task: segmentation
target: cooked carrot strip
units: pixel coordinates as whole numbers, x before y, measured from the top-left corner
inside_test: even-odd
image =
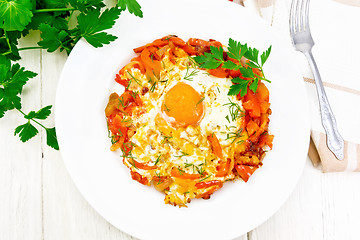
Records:
[[[206,188],[216,185],[220,187],[224,186],[223,185],[223,182],[219,180],[211,180],[213,181],[200,182],[196,183],[195,186],[195,187],[199,189],[204,188]]]
[[[136,168],[142,169],[145,170],[152,170],[157,169],[157,166],[150,166],[147,164],[139,162],[132,158],[133,159],[128,159],[127,161],[133,166]]]
[[[210,143],[212,150],[216,156],[223,160],[224,159],[222,151],[221,146],[218,139],[215,134],[212,134],[207,137],[207,138]]]
[[[197,174],[193,174],[187,173],[182,170],[181,170],[178,168],[172,168],[171,171],[171,176],[176,177],[174,178],[189,179],[197,179],[203,176],[205,175]]]
[[[208,190],[207,190],[203,193],[196,196],[196,198],[198,198],[209,199],[212,194],[216,191],[222,187],[223,186],[216,185],[214,185],[210,187],[209,186]]]
[[[223,177],[227,175],[229,171],[230,165],[230,161],[228,160],[221,160],[219,166],[217,167],[218,173],[217,171],[216,177]]]

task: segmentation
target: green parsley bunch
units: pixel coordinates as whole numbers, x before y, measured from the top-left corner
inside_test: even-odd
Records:
[[[116,0],[116,6],[108,9],[102,0],[0,0],[0,118],[3,118],[6,112],[12,110],[17,110],[25,118],[26,122],[15,129],[14,135],[18,135],[21,141],[25,142],[32,138],[38,134],[38,130],[35,126],[41,127],[45,129],[47,137],[47,144],[51,147],[57,150],[59,149],[55,128],[49,128],[44,126],[40,121],[48,118],[51,113],[51,105],[42,108],[36,111],[31,111],[25,114],[22,110],[21,99],[22,91],[28,80],[37,76],[37,73],[27,70],[15,62],[21,59],[19,52],[24,50],[35,49],[45,49],[49,52],[53,52],[57,50],[63,51],[65,50],[68,55],[78,41],[83,38],[90,44],[95,47],[101,47],[115,40],[117,37],[107,33],[105,31],[113,26],[123,10],[127,10],[131,13],[139,17],[143,16],[140,5],[134,0]],[[40,30],[41,39],[36,46],[23,48],[18,48],[18,40],[28,34],[30,30]]]
[[[204,52],[204,55],[195,56],[194,58],[195,62],[197,62],[201,68],[208,69],[215,69],[221,66],[221,68],[233,70],[239,70],[243,78],[236,77],[231,80],[234,84],[230,88],[228,95],[237,95],[240,93],[241,98],[246,95],[248,88],[254,92],[256,92],[258,85],[259,81],[262,80],[269,82],[271,80],[266,79],[263,71],[263,66],[268,58],[270,54],[271,50],[271,46],[265,51],[261,54],[259,60],[259,50],[255,48],[248,47],[247,44],[243,44],[230,38],[228,43],[227,52],[226,52],[229,57],[238,61],[238,64],[228,59],[226,61],[224,58],[224,50],[222,47],[218,47],[210,46],[210,52]],[[258,75],[253,72],[253,68],[259,69],[262,75],[263,76]],[[241,62],[242,57],[244,57],[248,60],[245,65],[242,65]]]

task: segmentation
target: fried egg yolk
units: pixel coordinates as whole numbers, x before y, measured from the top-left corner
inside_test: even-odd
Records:
[[[164,100],[162,104],[161,110],[166,116],[164,117],[172,126],[177,127],[186,127],[190,125],[197,125],[201,120],[204,114],[204,105],[202,101],[203,99],[201,95],[191,86],[185,83],[180,82],[171,88],[165,95]]]

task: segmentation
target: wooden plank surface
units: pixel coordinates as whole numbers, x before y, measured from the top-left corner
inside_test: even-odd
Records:
[[[42,164],[41,149],[41,138],[37,137],[24,144],[16,137],[14,137],[14,131],[17,126],[27,122],[17,110],[6,112],[4,119],[0,119],[0,220],[0,240],[16,240],[21,239],[38,240],[42,238],[42,189],[41,168]],[[22,103],[23,109],[26,113],[31,110],[37,110],[40,108],[41,76],[29,80],[23,91]],[[21,66],[30,71],[39,72],[40,68],[40,50],[21,52],[21,57],[24,59],[20,61]],[[18,43],[23,47],[30,46],[39,39],[39,33],[33,33],[27,39],[23,39]]]
[[[135,239],[112,226],[96,212],[92,208],[80,194],[68,174],[61,157],[60,153],[46,146],[46,139],[44,133],[24,144],[13,136],[15,127],[26,122],[17,111],[7,113],[0,123],[0,240],[65,240],[119,239],[124,240]],[[356,173],[340,173],[324,174],[314,168],[308,160],[303,174],[293,193],[277,213],[257,228],[235,240],[301,240],[305,239],[324,240],[360,240],[360,175]],[[25,111],[34,110],[47,105],[54,104],[56,87],[66,56],[59,53],[50,54],[44,51],[34,50],[21,52],[23,59],[20,64],[30,70],[41,74],[37,77],[31,80],[24,90],[23,103]],[[29,37],[21,42],[22,46],[31,46],[39,40],[38,33],[34,33]],[[48,127],[54,124],[52,116],[47,122]]]

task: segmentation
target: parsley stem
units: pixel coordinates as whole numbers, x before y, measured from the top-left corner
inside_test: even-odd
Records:
[[[39,125],[45,129],[49,129],[37,121],[32,118],[27,120],[31,121],[29,120],[31,120]],[[27,115],[21,110],[16,108],[19,112],[25,116]]]
[[[38,9],[34,11],[34,13],[38,13],[51,12],[56,12],[67,11],[71,11],[76,10],[76,9],[72,7],[73,8],[61,8],[45,9]]]
[[[26,50],[39,49],[43,49],[43,48],[39,46],[35,46],[33,47],[27,47],[19,48],[18,51]]]
[[[5,56],[12,53],[12,51],[8,51],[4,53],[1,54],[4,56]]]

